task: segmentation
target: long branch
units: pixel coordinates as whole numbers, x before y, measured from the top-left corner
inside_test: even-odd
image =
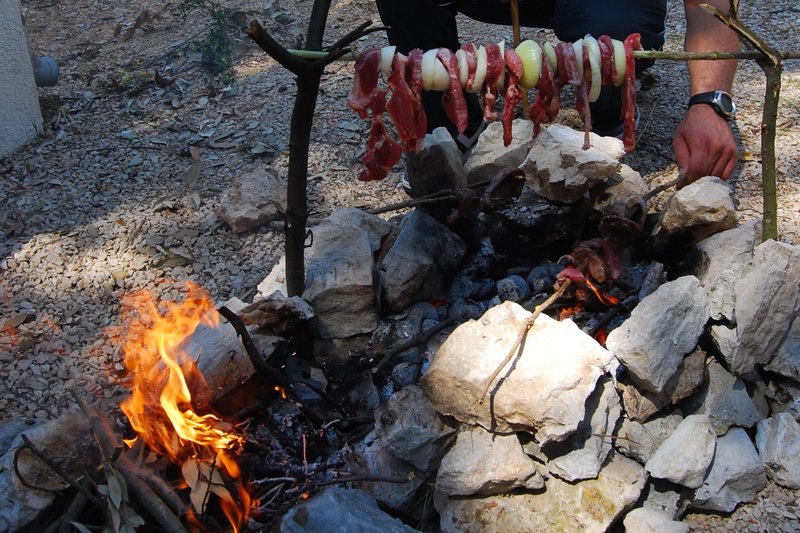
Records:
[[[536,307],[531,315],[525,320],[515,341],[504,360],[499,364],[485,383],[479,400],[479,404],[483,404],[487,393],[491,385],[505,366],[513,359],[515,353],[540,314],[556,301],[571,286],[572,282],[570,279],[566,279],[550,297],[541,304]]]
[[[639,59],[666,60],[679,61],[708,60],[758,60],[766,58],[764,54],[756,50],[734,51],[707,51],[689,52],[654,50],[634,51],[634,58]],[[329,52],[289,49],[288,53],[298,58],[313,60],[321,59],[329,55]],[[783,51],[775,53],[781,60],[795,60],[800,59],[800,51]],[[359,53],[351,51],[338,59],[342,61],[356,61]]]

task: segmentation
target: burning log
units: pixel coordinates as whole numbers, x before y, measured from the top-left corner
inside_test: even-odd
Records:
[[[223,511],[234,530],[238,531],[247,520],[251,497],[239,479],[240,473],[232,452],[244,445],[244,437],[233,431],[233,426],[213,414],[199,414],[193,404],[192,389],[203,392],[205,381],[189,356],[180,350],[181,343],[202,322],[218,324],[218,315],[206,294],[197,287],[190,285],[186,301],[179,303],[169,302],[155,303],[150,295],[137,295],[130,298],[122,308],[127,319],[126,343],[123,349],[126,367],[131,371],[131,396],[120,404],[138,437],[124,442],[131,449],[140,438],[157,456],[166,457],[180,467],[190,491],[191,507],[187,506],[164,485],[156,487],[167,503],[157,506],[157,520],[170,522],[175,517],[168,507],[198,524],[207,509],[211,492],[217,496]],[[144,501],[162,500],[136,475],[140,465],[127,460],[127,453],[122,453],[119,460],[121,467],[132,479],[132,488]],[[113,449],[107,431],[103,451],[108,456]],[[231,489],[227,488],[224,478],[235,480]],[[170,531],[177,530],[164,525]]]

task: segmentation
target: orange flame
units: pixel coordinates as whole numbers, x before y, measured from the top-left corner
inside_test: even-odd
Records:
[[[559,320],[563,320],[569,317],[577,314],[583,311],[583,306],[579,305],[565,307],[560,310],[559,315]]]
[[[615,305],[619,303],[619,299],[611,295],[604,294],[593,284],[587,278],[585,281],[587,286],[591,289],[600,302],[607,306],[611,306]]]
[[[190,461],[196,463],[194,471],[202,483],[188,481],[190,489],[210,491],[219,496],[222,509],[236,532],[247,521],[251,497],[238,480],[238,504],[223,485],[214,483],[214,476],[198,473],[218,469],[231,478],[239,480],[240,472],[231,452],[244,444],[244,438],[227,430],[231,427],[213,414],[201,415],[194,410],[191,390],[207,391],[205,381],[191,357],[181,349],[181,345],[200,323],[216,328],[219,323],[218,315],[207,294],[200,287],[189,284],[187,298],[182,302],[156,302],[152,294],[144,291],[127,296],[123,299],[123,318],[128,317],[123,353],[125,366],[132,373],[131,396],[119,404],[135,431],[155,453],[168,456],[174,463],[184,466]],[[212,465],[207,468],[198,465]]]

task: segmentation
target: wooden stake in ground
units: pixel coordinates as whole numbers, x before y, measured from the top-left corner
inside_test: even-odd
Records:
[[[700,4],[703,8],[734,31],[742,41],[756,48],[762,55],[756,62],[766,74],[766,87],[761,128],[762,174],[763,218],[762,240],[774,239],[778,238],[776,167],[775,144],[777,112],[781,87],[781,77],[783,65],[781,54],[770,46],[751,29],[741,22],[738,17],[738,0],[730,0],[730,10],[726,13],[708,4]]]
[[[511,0],[510,3],[514,43],[515,47],[519,45],[521,41],[520,25],[518,0]],[[521,94],[522,114],[525,119],[529,119],[529,106],[527,90],[522,90]]]

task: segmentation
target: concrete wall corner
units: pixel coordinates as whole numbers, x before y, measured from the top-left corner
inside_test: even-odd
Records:
[[[27,39],[23,26],[21,8],[19,0],[0,0],[0,111],[0,157],[10,154],[26,143],[34,140],[42,128],[42,120]]]

